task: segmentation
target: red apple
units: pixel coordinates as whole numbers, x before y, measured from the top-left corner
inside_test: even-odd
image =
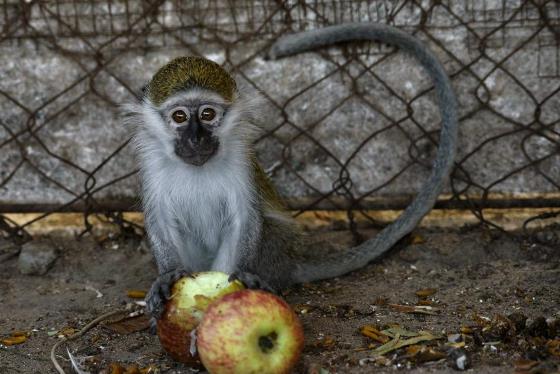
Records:
[[[227,274],[219,272],[200,272],[181,278],[173,285],[171,298],[167,302],[161,318],[157,322],[157,332],[162,346],[175,360],[189,364],[200,364],[195,345],[192,341],[194,330],[198,325],[210,303],[223,295],[243,289],[243,285],[238,281],[229,282]]]
[[[233,373],[243,374],[256,373],[289,373],[298,361],[303,345],[304,338],[301,324],[296,315],[287,303],[273,294],[258,290],[243,290],[226,295],[209,306],[197,330],[197,345],[200,358],[206,369],[212,374]]]

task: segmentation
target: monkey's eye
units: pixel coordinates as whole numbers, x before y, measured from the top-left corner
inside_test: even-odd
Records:
[[[219,113],[220,113],[219,109],[217,109],[211,106],[207,105],[206,105],[199,108],[199,119],[202,123],[207,124],[212,124],[216,122],[219,118]]]
[[[186,121],[188,117],[184,110],[176,110],[176,111],[172,113],[172,118],[174,122],[178,123],[182,123]]]

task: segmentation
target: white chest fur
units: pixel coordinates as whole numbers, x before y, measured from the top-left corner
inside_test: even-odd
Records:
[[[246,164],[225,161],[220,164],[214,163],[200,167],[190,166],[179,162],[169,163],[154,163],[144,170],[144,186],[145,208],[149,210],[153,221],[158,227],[158,231],[163,233],[165,241],[172,244],[182,263],[193,271],[207,270],[213,267],[227,269],[227,264],[220,264],[213,266],[217,257],[222,258],[219,262],[224,262],[224,258],[229,258],[228,252],[235,253],[240,240],[240,230],[248,219],[250,207],[251,193],[246,183],[248,170]]]

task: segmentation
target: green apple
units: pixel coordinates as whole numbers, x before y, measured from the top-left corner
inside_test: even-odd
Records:
[[[298,361],[304,342],[303,330],[299,319],[287,303],[273,294],[258,290],[242,290],[224,296],[210,305],[203,318],[197,330],[197,345],[200,358],[205,368],[212,374],[289,373]]]
[[[167,302],[162,316],[157,322],[157,332],[163,348],[177,361],[190,364],[200,364],[193,339],[194,331],[200,322],[208,306],[215,300],[229,293],[241,290],[245,287],[238,281],[229,282],[227,274],[219,272],[202,272],[186,276],[178,280],[173,286],[171,292],[171,297]]]

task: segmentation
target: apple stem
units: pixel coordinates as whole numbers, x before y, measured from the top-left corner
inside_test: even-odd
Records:
[[[274,331],[268,335],[260,336],[259,339],[258,343],[260,348],[263,353],[268,353],[273,350],[275,346],[277,335]]]

